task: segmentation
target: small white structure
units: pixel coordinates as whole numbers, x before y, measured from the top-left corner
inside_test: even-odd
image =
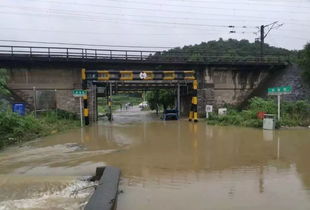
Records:
[[[227,113],[227,108],[219,108],[218,111],[218,115],[226,115]]]
[[[274,130],[275,128],[276,121],[275,116],[276,115],[270,114],[266,114],[264,115],[263,124],[263,129],[268,130]]]

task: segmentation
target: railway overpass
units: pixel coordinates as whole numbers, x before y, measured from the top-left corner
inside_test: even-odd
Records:
[[[178,79],[177,76],[182,74],[177,72],[186,72],[194,71],[194,76],[198,81],[198,115],[203,116],[206,103],[218,106],[225,104],[238,105],[263,83],[271,74],[285,68],[289,65],[286,58],[274,56],[263,58],[249,56],[244,58],[225,56],[203,56],[193,61],[187,54],[152,51],[73,48],[51,47],[17,46],[0,46],[0,67],[8,69],[10,74],[9,87],[14,93],[27,102],[30,108],[36,106],[38,108],[48,101],[44,106],[52,105],[60,109],[74,112],[78,112],[79,102],[72,95],[72,89],[82,89],[81,69],[86,69],[87,72],[94,72],[103,71],[112,72],[120,76],[122,71],[132,72],[133,76],[143,71],[150,72],[155,75],[161,75],[165,72],[176,72],[176,77],[168,79],[158,79],[154,78],[150,80],[109,80],[88,80],[87,84],[89,103],[89,113],[91,119],[95,119],[97,97],[104,93],[100,92],[100,87],[104,87],[108,84],[112,86],[113,92],[131,90],[147,90],[157,88],[180,88],[181,96],[181,112],[187,115],[190,105],[192,90],[192,80]]]

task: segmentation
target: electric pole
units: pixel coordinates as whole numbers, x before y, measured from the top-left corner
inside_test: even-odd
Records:
[[[260,38],[261,42],[260,43],[260,54],[261,60],[263,59],[264,51],[263,46],[264,48],[264,37],[265,39],[264,30],[265,26],[263,25],[261,25],[260,30]]]
[[[264,54],[264,41],[265,39],[272,29],[277,29],[284,25],[285,24],[278,24],[278,21],[276,21],[272,23],[267,25],[261,25],[260,28],[260,54],[261,60],[263,60]],[[269,28],[266,34],[265,33],[265,28]]]

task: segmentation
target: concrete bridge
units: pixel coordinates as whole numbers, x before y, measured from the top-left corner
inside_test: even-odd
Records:
[[[0,67],[8,69],[10,74],[9,87],[15,94],[28,103],[30,108],[36,107],[37,109],[56,108],[74,112],[79,112],[79,101],[72,96],[72,89],[82,89],[81,69],[117,71],[126,70],[138,72],[143,71],[194,71],[195,77],[198,81],[198,115],[203,116],[206,103],[218,106],[225,104],[239,105],[273,72],[284,69],[288,66],[288,62],[281,57],[273,57],[263,58],[251,57],[241,58],[222,56],[204,56],[195,61],[190,59],[186,54],[151,51],[125,50],[95,49],[21,46],[0,46]],[[179,85],[181,89],[181,112],[187,115],[190,106],[192,83],[187,81],[175,80],[161,80],[137,81],[106,81],[103,85],[95,82],[89,82],[87,86],[89,94],[89,110],[91,119],[95,119],[97,97],[103,96],[98,87],[109,83],[113,83],[114,91],[121,90],[148,90],[154,88],[175,88]]]

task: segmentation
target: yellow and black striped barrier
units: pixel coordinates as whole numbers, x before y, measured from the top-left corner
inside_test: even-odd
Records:
[[[189,115],[189,121],[195,120],[194,121],[194,122],[198,122],[198,118],[197,107],[198,101],[197,92],[198,86],[198,82],[199,81],[195,80],[193,82],[193,95],[192,99],[191,108]]]
[[[88,101],[88,96],[86,95],[84,96],[83,97],[83,108],[84,106],[83,110],[84,120],[85,125],[89,125],[89,118]],[[84,69],[83,68],[81,72],[82,84],[82,89],[86,91],[87,93],[87,89],[86,70]]]
[[[189,121],[198,122],[198,117],[197,108],[198,100],[197,96],[198,82],[195,78],[195,70],[158,70],[154,71],[148,70],[133,71],[129,70],[88,70],[82,69],[82,86],[83,90],[87,90],[87,80],[91,80],[97,82],[115,81],[146,80],[178,80],[189,81],[187,80],[193,81],[193,91],[194,91],[191,103],[191,109],[189,115]],[[89,125],[89,118],[87,96],[84,96],[84,113],[85,125]],[[112,105],[112,101],[109,99],[109,107]]]
[[[194,80],[195,78],[195,71],[191,70],[178,71],[170,70],[157,71],[143,70],[139,71],[123,70],[87,70],[86,73],[86,80],[95,80],[99,82],[102,81],[110,81],[115,80],[113,81],[140,80]]]

